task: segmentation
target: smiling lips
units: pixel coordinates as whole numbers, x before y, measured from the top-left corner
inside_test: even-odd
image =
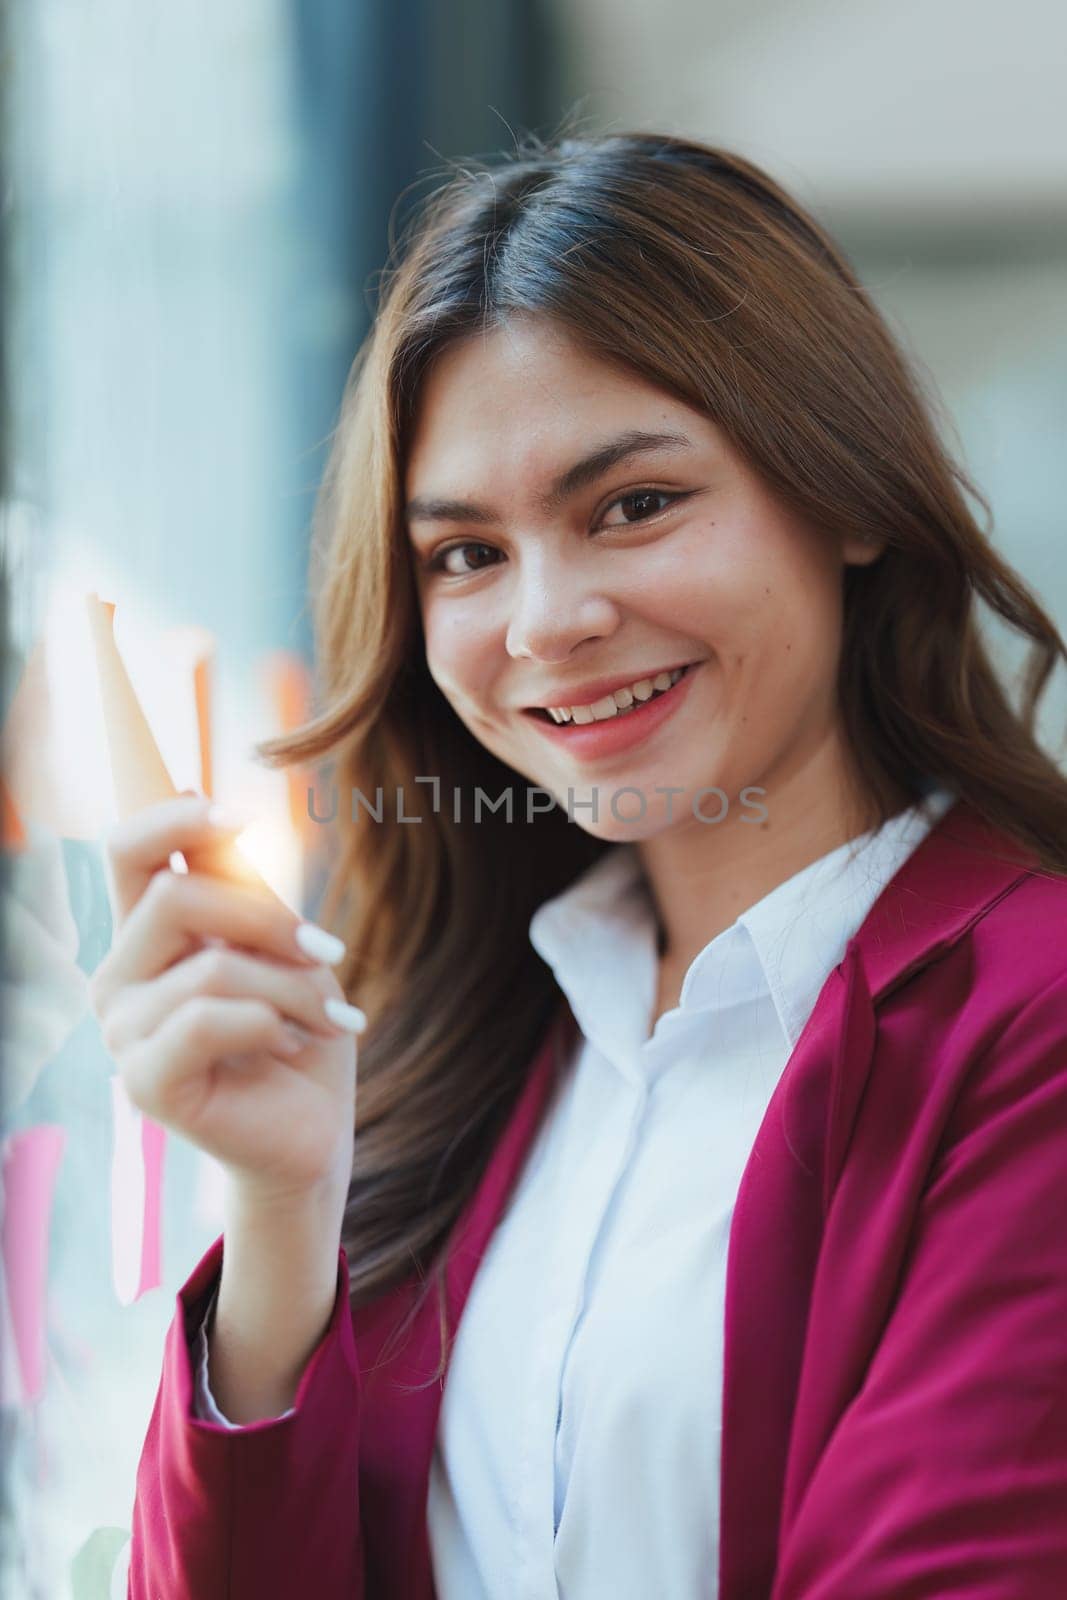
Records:
[[[619,706],[612,695],[609,702],[613,709],[603,706],[601,715],[594,717],[591,706],[572,707],[584,721],[573,718],[558,723],[547,708],[530,708],[525,711],[545,739],[565,750],[571,758],[583,763],[612,761],[642,744],[675,715],[688,696],[694,680],[699,674],[702,662],[695,662],[686,667],[666,670],[667,689],[661,690],[655,686],[661,674],[650,680],[638,680],[634,687],[649,683],[653,690],[643,701],[635,695],[629,707]],[[621,688],[619,697],[626,698]]]
[[[598,698],[566,704],[545,705],[527,708],[528,713],[558,724],[572,723],[585,726],[591,722],[609,720],[625,714],[635,707],[667,691],[682,677],[687,667],[677,666],[604,690]],[[576,692],[587,695],[595,694],[602,685],[590,685]]]

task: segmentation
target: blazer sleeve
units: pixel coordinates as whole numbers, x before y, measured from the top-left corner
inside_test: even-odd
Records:
[[[772,1600],[1062,1600],[1067,1593],[1067,979],[1060,977],[1024,1006],[970,1070],[924,1188],[892,1308],[861,1388],[835,1428],[782,1539]]]
[[[196,1336],[193,1348],[195,1356],[194,1369],[193,1415],[202,1420],[211,1420],[230,1430],[236,1430],[250,1425],[233,1423],[223,1414],[216,1401],[210,1387],[209,1358],[209,1337],[217,1295],[217,1288],[212,1295]],[[278,1414],[279,1418],[294,1415],[295,1407]]]
[[[349,1300],[347,1262],[339,1247],[337,1293],[329,1326],[305,1368],[290,1413],[232,1429],[199,1418],[195,1409],[192,1348],[221,1274],[223,1236],[218,1237],[177,1294],[175,1315],[166,1337],[161,1378],[137,1470],[130,1553],[129,1600],[261,1600],[265,1595],[315,1594],[318,1600],[365,1600],[359,1497],[360,1412],[362,1389]]]

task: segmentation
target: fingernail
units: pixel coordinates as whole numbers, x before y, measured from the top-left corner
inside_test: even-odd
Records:
[[[236,810],[229,807],[213,803],[209,808],[207,815],[207,821],[210,826],[221,831],[234,832],[239,831],[248,826],[250,819]]]
[[[310,1041],[311,1035],[304,1029],[294,1024],[287,1022],[283,1025],[283,1037],[278,1045],[285,1054],[295,1054],[306,1048]]]
[[[362,1033],[367,1025],[367,1017],[361,1009],[334,998],[327,998],[324,1003],[325,1014],[336,1025],[354,1034]]]
[[[326,930],[310,922],[305,921],[299,924],[295,931],[295,941],[305,955],[318,962],[333,965],[341,960],[347,950],[344,942]]]

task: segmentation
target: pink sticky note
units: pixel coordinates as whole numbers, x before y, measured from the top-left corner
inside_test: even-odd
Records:
[[[166,1130],[152,1119],[144,1116],[130,1101],[120,1077],[116,1074],[111,1080],[114,1137],[111,1170],[111,1220],[113,1284],[120,1303],[127,1306],[161,1282],[161,1206]]]
[[[142,1238],[141,1271],[138,1296],[160,1285],[162,1280],[161,1260],[162,1196],[163,1169],[166,1145],[166,1130],[151,1118],[142,1115],[141,1140],[145,1174],[144,1197],[144,1220]]]
[[[40,1125],[4,1139],[2,1160],[4,1205],[0,1251],[3,1260],[5,1310],[17,1360],[15,1373],[7,1363],[4,1368],[4,1403],[36,1403],[44,1388],[46,1337],[46,1302],[49,1232],[55,1183],[66,1140],[65,1130],[56,1125]],[[21,1381],[21,1394],[7,1392],[16,1378]]]

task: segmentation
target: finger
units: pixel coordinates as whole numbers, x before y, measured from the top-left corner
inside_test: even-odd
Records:
[[[198,948],[204,939],[214,939],[309,970],[328,961],[338,961],[345,951],[342,941],[302,920],[274,896],[267,900],[256,893],[198,872],[180,876],[165,868],[155,874],[132,910],[121,933],[92,980],[94,1010],[101,1015],[121,986],[150,980]],[[311,938],[311,948],[297,941]]]
[[[227,1056],[257,1053],[278,1054],[290,1059],[297,1049],[290,1026],[267,1002],[201,996],[185,1003],[165,1020],[156,1034],[134,1046],[124,1057],[120,1074],[132,1103],[163,1120],[179,1118],[182,1125],[190,1127],[214,1086],[205,1067]],[[188,1102],[187,1095],[194,1091],[200,1104]]]
[[[167,866],[174,852],[190,853],[207,862],[244,827],[241,818],[232,818],[230,827],[223,824],[224,813],[204,796],[185,794],[144,808],[111,827],[104,836],[105,858],[109,876],[109,886],[116,923],[128,916],[155,874]]]
[[[333,975],[324,972],[325,984],[317,978],[321,968],[308,973],[291,965],[247,954],[224,945],[206,947],[171,966],[156,979],[127,986],[107,1014],[103,1030],[104,1044],[113,1056],[156,1031],[173,1011],[200,995],[234,999],[260,999],[272,1005],[281,1015],[305,1028],[310,1036],[330,1041],[348,1030],[336,1025],[325,1010],[325,1000],[343,994]]]

